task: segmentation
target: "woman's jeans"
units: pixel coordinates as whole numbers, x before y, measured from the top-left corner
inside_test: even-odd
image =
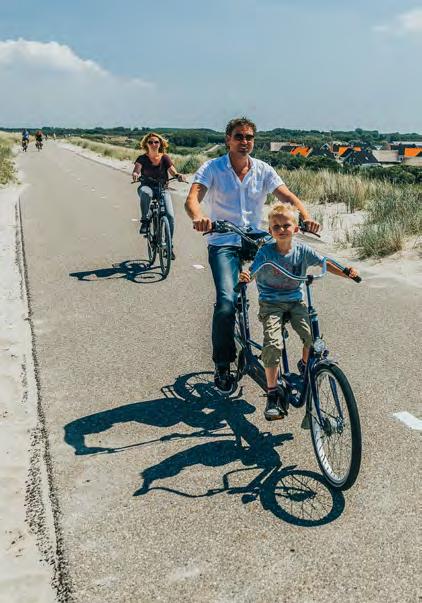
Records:
[[[240,266],[239,247],[231,246],[215,246],[209,245],[208,250],[209,262],[213,275],[216,292],[216,300],[213,317],[212,328],[213,360],[217,365],[223,365],[234,361],[236,357],[236,351],[234,338],[235,311],[238,295],[233,289],[238,281]]]
[[[148,186],[143,185],[138,188],[138,193],[140,201],[141,220],[146,220],[148,215],[150,204],[153,197],[153,190]],[[174,234],[174,212],[170,193],[166,190],[163,194],[165,204],[166,214],[168,218],[172,239]]]

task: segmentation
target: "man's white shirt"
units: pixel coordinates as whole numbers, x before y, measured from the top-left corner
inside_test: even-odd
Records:
[[[204,200],[209,208],[208,215],[212,221],[219,220],[228,220],[240,227],[251,227],[258,230],[261,224],[264,205],[268,194],[273,192],[280,186],[284,185],[283,180],[270,165],[260,160],[250,157],[251,167],[242,182],[233,169],[228,154],[221,157],[205,162],[195,174],[193,182],[204,185],[208,190]],[[241,240],[238,235],[231,233],[222,234],[214,233],[207,237],[209,245],[230,245],[241,246]]]

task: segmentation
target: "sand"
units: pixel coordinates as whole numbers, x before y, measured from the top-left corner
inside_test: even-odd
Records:
[[[0,293],[0,480],[1,486],[0,509],[0,603],[48,603],[56,600],[54,589],[51,585],[54,578],[54,562],[51,556],[52,544],[48,506],[48,494],[40,461],[42,450],[42,440],[39,436],[39,425],[37,411],[37,391],[34,372],[31,334],[24,283],[21,274],[20,240],[18,236],[18,202],[20,189],[15,186],[0,190],[0,271],[2,282]]]

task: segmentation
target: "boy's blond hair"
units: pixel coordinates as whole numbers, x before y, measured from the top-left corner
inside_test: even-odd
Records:
[[[298,221],[294,207],[294,206],[289,203],[281,203],[281,202],[272,206],[268,215],[268,221],[270,222],[272,218],[277,216],[281,214],[288,214],[292,218],[293,222],[297,225]]]

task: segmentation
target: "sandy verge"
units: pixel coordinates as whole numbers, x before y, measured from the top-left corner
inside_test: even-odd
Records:
[[[0,292],[0,480],[1,486],[0,509],[0,603],[49,603],[57,600],[52,583],[55,578],[54,539],[46,482],[46,472],[43,466],[43,449],[37,410],[38,400],[32,350],[32,340],[24,280],[22,276],[22,261],[19,231],[19,194],[21,189],[15,186],[0,190],[0,273],[2,277],[2,286]]]

